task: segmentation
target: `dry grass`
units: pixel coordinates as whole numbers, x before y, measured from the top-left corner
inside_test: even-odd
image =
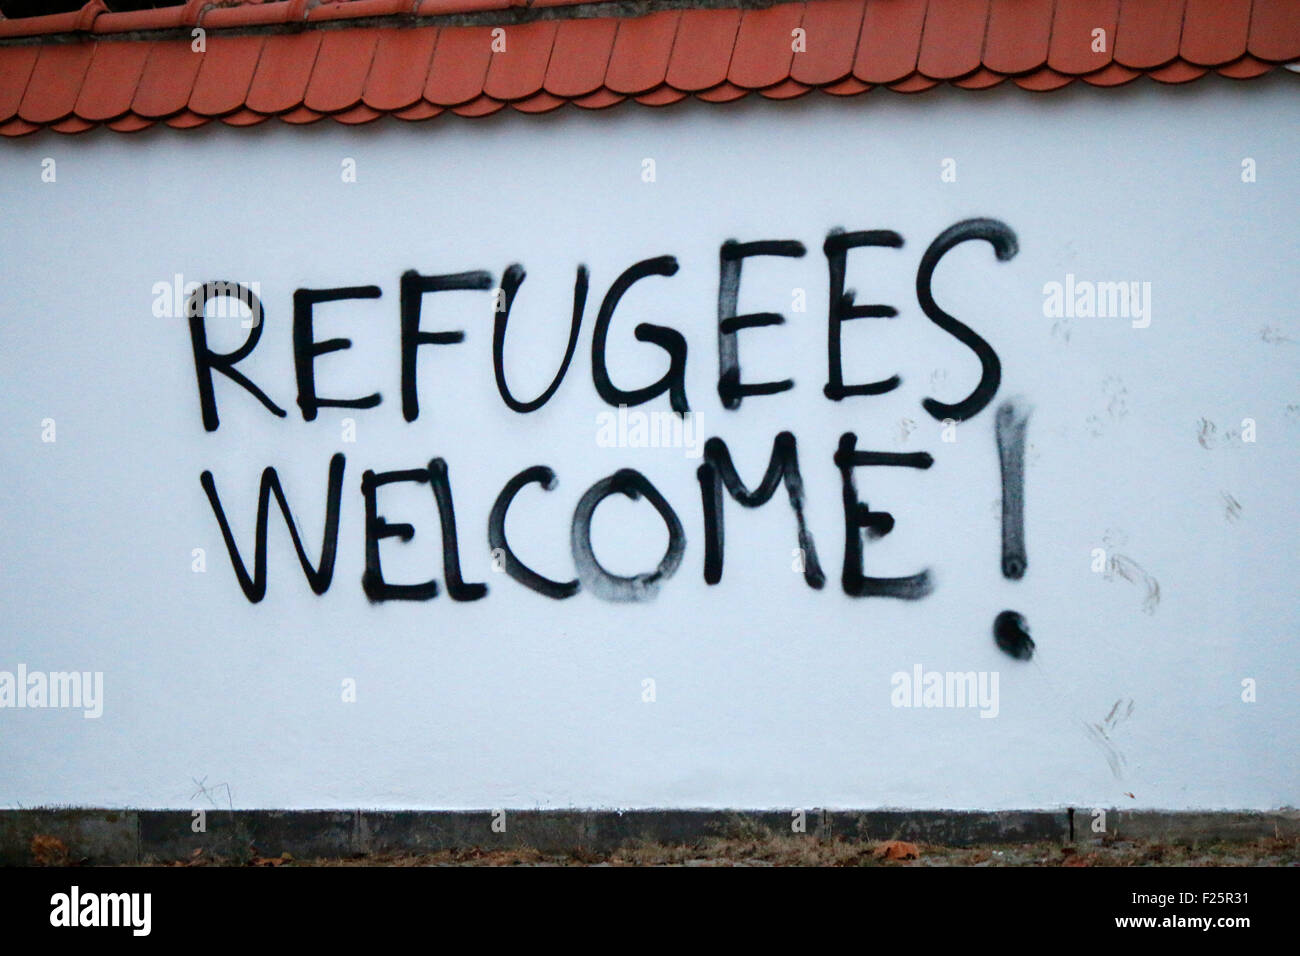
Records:
[[[915,859],[890,859],[890,844],[837,839],[824,842],[808,836],[767,836],[739,839],[714,838],[685,845],[634,844],[609,852],[544,853],[530,848],[498,849],[469,848],[425,854],[376,854],[351,858],[308,860],[253,855],[246,864],[200,856],[186,862],[161,865],[362,866],[414,867],[437,866],[1054,866],[1300,866],[1300,839],[1269,839],[1246,843],[1169,844],[1131,841],[1118,841],[1064,846],[1054,843],[1004,844],[957,847],[915,844]],[[892,855],[911,855],[911,851],[895,849]]]

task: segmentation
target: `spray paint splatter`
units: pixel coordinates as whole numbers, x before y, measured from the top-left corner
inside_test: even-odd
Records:
[[[1035,649],[1035,643],[1030,636],[1028,624],[1023,615],[1015,611],[1007,610],[1000,613],[994,621],[993,630],[995,642],[1000,649],[1011,657],[1018,660],[1031,660]]]

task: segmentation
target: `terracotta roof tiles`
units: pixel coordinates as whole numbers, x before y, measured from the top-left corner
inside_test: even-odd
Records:
[[[225,36],[218,34],[210,37],[192,88],[188,107],[196,114],[210,117],[233,113],[243,108],[266,38],[254,35]]]
[[[800,26],[804,31],[804,50],[794,54],[790,69],[790,80],[811,87],[829,84],[843,79],[851,74],[857,47],[857,42],[866,5],[859,0],[821,0],[817,2],[806,3]]]
[[[682,12],[669,62],[666,82],[675,89],[685,92],[696,92],[708,90],[723,83],[726,79],[742,14],[739,9],[693,9]]]
[[[388,112],[406,109],[420,102],[424,90],[439,34],[438,28],[424,28],[380,31],[373,58],[363,93],[364,102],[373,109]]]
[[[616,37],[606,72],[605,86],[614,92],[626,94],[644,93],[661,86],[666,78],[668,66],[681,17],[681,11],[674,10],[659,12],[643,17],[619,21]]]
[[[390,115],[407,120],[425,120],[448,110],[462,116],[484,116],[503,109],[540,114],[570,104],[589,109],[607,108],[630,98],[649,106],[665,106],[687,97],[725,103],[755,93],[771,99],[789,99],[815,90],[846,97],[883,85],[900,92],[920,92],[941,83],[978,91],[1010,80],[1024,90],[1047,91],[1080,81],[1096,87],[1118,86],[1144,76],[1162,83],[1185,83],[1212,71],[1238,80],[1255,77],[1300,59],[1300,0],[816,0],[696,7],[686,0],[651,13],[654,5],[572,0],[190,0],[181,5],[113,13],[99,0],[68,12],[0,20],[0,136],[24,135],[45,128],[72,134],[102,125],[127,133],[161,122],[185,130],[217,119],[230,126],[256,125],[272,115],[297,125],[325,118],[355,126]]]

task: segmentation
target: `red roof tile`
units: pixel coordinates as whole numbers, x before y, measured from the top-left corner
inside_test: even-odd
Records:
[[[566,100],[542,91],[524,100],[512,102],[510,105],[519,112],[530,113],[542,113],[549,112],[562,106],[567,102]]]
[[[191,92],[189,109],[200,115],[215,116],[231,113],[243,108],[266,39],[261,36],[228,36],[217,34],[208,38],[206,50]]]
[[[377,110],[372,109],[364,104],[360,104],[349,109],[333,115],[332,119],[346,125],[360,125],[375,121],[385,114]]]
[[[90,43],[74,43],[38,47],[39,57],[31,74],[18,113],[25,121],[38,124],[52,123],[72,113],[94,50]]]
[[[403,109],[417,103],[421,99],[434,53],[439,32],[438,28],[417,28],[413,29],[380,31],[378,41],[363,94],[365,104],[379,111],[391,111]]]
[[[729,83],[725,82],[706,91],[698,92],[697,97],[701,100],[718,103],[734,101],[747,95],[749,91]]]
[[[470,117],[479,117],[493,114],[503,108],[505,104],[485,95],[481,95],[471,101],[452,107],[453,111],[458,115]]]
[[[1034,91],[1049,91],[1061,88],[1073,82],[1075,77],[1059,73],[1049,68],[1045,67],[1027,75],[1014,77],[1013,81],[1023,89]]]
[[[804,95],[812,90],[811,86],[792,80],[786,80],[785,82],[760,90],[762,96],[772,99],[791,99]]]
[[[637,96],[636,101],[644,105],[655,106],[666,106],[684,99],[686,94],[665,84],[654,90]]]
[[[630,94],[646,92],[657,88],[665,79],[681,14],[675,10],[660,12],[644,17],[620,21],[605,79],[606,88],[619,93]]]
[[[1216,68],[1216,73],[1236,79],[1247,79],[1259,76],[1273,68],[1273,64],[1268,63],[1247,55],[1232,63]]]
[[[8,121],[0,124],[0,134],[9,137],[23,136],[40,130],[42,127],[36,124],[28,123],[20,118],[16,117]]]
[[[121,115],[128,110],[137,92],[140,78],[152,46],[152,42],[118,41],[101,41],[96,43],[91,63],[85,75],[74,111],[82,119],[94,121],[108,120]]]
[[[1180,57],[1192,63],[1202,65],[1216,65],[1235,60],[1245,53],[1250,23],[1252,0],[1187,0],[1180,46]]]
[[[469,102],[482,94],[489,63],[493,55],[491,31],[489,27],[469,27],[456,29],[449,28],[442,30],[430,66],[423,97],[432,104],[448,106]]]
[[[429,119],[443,112],[443,108],[435,106],[422,100],[408,108],[397,110],[390,114],[402,120],[411,121],[420,121]]]
[[[324,113],[332,113],[346,110],[360,103],[380,33],[376,28],[324,31],[318,53],[303,100],[305,107]]]
[[[1101,70],[1092,72],[1084,77],[1085,82],[1091,85],[1105,87],[1122,85],[1131,81],[1142,75],[1141,71],[1129,68],[1117,63],[1113,63]]]
[[[545,79],[557,29],[557,22],[544,20],[517,26],[506,27],[500,39],[504,41],[504,50],[493,51],[482,90],[484,94],[501,101],[520,100],[531,96],[540,90]]]
[[[187,109],[170,117],[165,121],[167,125],[174,128],[183,129],[195,128],[211,122],[211,118],[197,114]]]
[[[953,81],[953,85],[965,89],[988,89],[1005,81],[1005,75],[994,72],[985,68],[981,68],[968,75]]]
[[[686,92],[695,92],[709,89],[725,81],[741,19],[740,11],[735,9],[684,10],[681,16],[668,66],[667,81],[675,89]]]
[[[95,33],[121,33],[139,30],[165,29],[196,22],[199,9],[192,0],[185,5],[164,7],[155,9],[150,7],[138,10],[129,10],[121,12],[105,12],[96,17],[91,30]]]
[[[325,21],[404,14],[411,13],[415,4],[415,0],[327,0],[320,5],[308,10],[306,16],[309,21]]]
[[[165,117],[185,109],[191,96],[195,79],[204,58],[192,49],[192,43],[182,39],[159,41],[154,44],[131,105],[132,112],[138,116],[153,119]]]
[[[983,58],[984,67],[1009,76],[1041,68],[1046,63],[1051,36],[1054,7],[1053,0],[992,0]]]
[[[822,87],[823,92],[837,96],[844,96],[857,95],[871,89],[873,85],[864,83],[852,75],[840,81]]]
[[[918,63],[918,71],[931,78],[948,79],[959,77],[980,68],[989,10],[989,0],[951,0],[945,3],[931,3],[924,26]]]
[[[1143,3],[1126,2],[1122,4],[1113,47],[1115,62],[1134,69],[1152,68],[1169,62],[1178,55],[1183,24],[1186,0],[1148,0]]]
[[[150,120],[131,114],[127,114],[105,124],[111,129],[118,132],[137,132],[153,125]]]
[[[929,78],[917,72],[908,77],[889,84],[889,88],[897,92],[910,93],[921,92],[937,85],[938,81]]]
[[[795,32],[801,25],[805,6],[800,3],[787,3],[760,10],[744,11],[736,37],[727,79],[739,87],[754,89],[773,86],[789,79],[792,60],[794,56]]]
[[[1175,61],[1154,71],[1149,71],[1147,75],[1159,82],[1170,83],[1184,83],[1199,78],[1207,72],[1207,68],[1197,66],[1181,61]]]
[[[318,112],[310,109],[304,106],[300,106],[283,114],[279,117],[282,121],[294,125],[305,125],[317,122],[324,118],[324,114]]]
[[[573,104],[586,109],[604,109],[624,101],[626,97],[603,88],[594,93],[571,100]]]
[[[312,75],[324,31],[308,31],[303,33],[270,35],[266,39],[246,99],[247,108],[263,114],[286,113],[301,105]]]
[[[545,89],[553,95],[564,98],[578,97],[597,91],[603,85],[618,27],[618,21],[612,18],[591,18],[560,21],[544,81]]]
[[[201,18],[201,25],[206,29],[219,29],[288,23],[302,21],[306,15],[306,0],[280,0],[276,2],[259,2],[253,0],[226,7],[217,7],[207,10]]]
[[[1295,0],[1254,0],[1247,48],[1255,57],[1266,60],[1288,60],[1300,58],[1300,17]]]
[[[39,57],[41,48],[36,46],[19,46],[17,47],[0,47],[0,123],[5,123],[15,116],[26,94],[29,84],[29,79]]]
[[[631,15],[613,1],[565,0],[189,0],[183,5],[109,14],[102,0],[92,0],[72,13],[0,21],[0,136],[26,135],[43,127],[73,134],[100,124],[128,132],[162,121],[180,130],[220,117],[230,126],[256,125],[272,114],[297,125],[329,117],[352,126],[390,115],[409,120],[430,118],[447,109],[464,116],[486,116],[509,104],[520,113],[546,112],[568,104],[590,109],[608,108],[630,97],[645,105],[662,106],[690,96],[723,103],[757,90],[770,99],[794,98],[815,89],[843,97],[883,84],[898,92],[920,92],[944,81],[965,89],[984,89],[1011,78],[1024,90],[1052,90],[1082,78],[1096,87],[1120,85],[1143,75],[1164,83],[1188,82],[1211,70],[1244,80],[1300,58],[1300,0],[780,0],[765,8],[710,7]],[[202,25],[207,48],[194,51],[190,30]],[[475,22],[423,19],[468,14]]]
[[[1068,75],[1079,75],[1103,68],[1112,63],[1119,10],[1119,0],[1073,0],[1056,6],[1049,49],[1048,65],[1057,72]]]
[[[70,116],[62,120],[51,124],[49,127],[57,132],[69,134],[74,134],[87,131],[94,128],[97,124],[86,121],[74,116]]]
[[[853,73],[860,80],[871,83],[887,83],[908,77],[916,67],[927,4],[925,0],[889,0],[866,4]]]
[[[814,85],[828,84],[848,76],[852,68],[865,5],[859,0],[815,0],[806,4],[801,26],[805,33],[806,50],[794,55],[790,72],[791,78],[799,82]]]
[[[266,121],[270,117],[247,109],[242,109],[221,117],[222,122],[232,126],[241,127],[256,125]]]

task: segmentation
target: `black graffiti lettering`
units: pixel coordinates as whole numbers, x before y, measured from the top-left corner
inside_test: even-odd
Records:
[[[792,432],[784,431],[776,436],[767,469],[757,489],[752,492],[745,486],[733,464],[727,445],[719,438],[710,438],[705,445],[705,462],[696,470],[702,497],[705,531],[705,555],[704,578],[711,585],[721,581],[724,558],[725,524],[722,491],[724,486],[733,499],[748,509],[759,507],[771,499],[779,483],[784,482],[791,506],[796,518],[799,547],[803,554],[805,580],[812,588],[821,589],[826,580],[818,559],[812,534],[807,528],[804,516],[804,488],[798,464],[796,441]]]
[[[187,301],[186,310],[194,358],[203,423],[206,431],[216,431],[219,425],[212,378],[213,370],[219,371],[250,393],[275,415],[282,418],[287,417],[287,412],[279,407],[257,386],[233,367],[251,353],[258,343],[263,331],[264,311],[260,300],[251,289],[236,283],[224,281],[211,281],[195,290]],[[218,353],[211,350],[207,343],[204,314],[207,300],[225,295],[237,298],[250,308],[252,317],[248,337],[234,352]]]
[[[259,603],[265,595],[267,583],[267,538],[270,498],[274,496],[288,529],[298,558],[312,591],[321,596],[329,589],[335,563],[342,487],[345,465],[345,456],[337,452],[331,459],[329,469],[326,512],[319,565],[314,567],[308,558],[276,471],[273,467],[265,468],[261,478],[255,539],[255,561],[253,577],[249,576],[218,495],[212,473],[205,470],[199,478],[216,517],[234,570],[242,590],[250,603]]]
[[[402,407],[404,419],[409,423],[417,419],[419,412],[417,381],[417,350],[420,345],[443,345],[461,343],[465,336],[463,331],[425,332],[420,329],[423,294],[442,291],[469,290],[489,290],[492,284],[491,274],[485,271],[477,271],[435,276],[424,276],[412,269],[402,274],[400,286]]]
[[[381,397],[378,392],[359,399],[330,399],[318,397],[316,393],[314,360],[321,355],[351,348],[351,339],[337,338],[319,342],[314,340],[314,306],[319,303],[351,299],[374,299],[382,296],[379,287],[371,285],[317,290],[299,289],[293,293],[293,346],[299,405],[305,421],[313,421],[317,416],[317,410],[322,407],[356,408],[363,409],[380,405]]]
[[[968,397],[954,404],[948,404],[926,397],[921,404],[939,422],[948,419],[962,421],[973,417],[993,400],[1000,384],[1001,366],[997,354],[985,340],[967,326],[941,309],[932,296],[933,273],[942,256],[958,244],[973,239],[982,239],[991,243],[998,261],[1008,261],[1018,253],[1018,243],[1015,233],[1002,222],[991,219],[969,219],[955,224],[936,237],[924,254],[918,269],[916,284],[918,301],[926,315],[937,325],[971,349],[981,362],[981,379]]]
[[[444,570],[449,595],[456,601],[472,601],[480,599],[487,594],[487,586],[482,583],[464,583],[461,573],[454,507],[446,462],[441,458],[435,458],[429,463],[428,470],[439,512]]]
[[[384,581],[378,543],[384,538],[397,537],[405,543],[414,537],[414,527],[405,523],[389,523],[377,512],[377,489],[385,485],[400,482],[429,483],[439,511],[443,566],[449,596],[456,601],[473,601],[484,597],[488,590],[484,583],[464,583],[461,573],[455,516],[446,462],[440,458],[434,458],[426,468],[382,473],[365,472],[361,481],[366,510],[366,563],[363,578],[363,590],[372,602],[391,600],[427,600],[438,596],[437,579],[410,585],[395,585]]]
[[[995,431],[999,455],[1002,487],[1002,549],[1001,566],[1003,575],[1009,579],[1018,580],[1024,576],[1028,563],[1024,532],[1024,465],[1025,437],[1030,409],[1024,402],[1013,399],[1003,403],[997,410]]]
[[[574,513],[571,526],[571,549],[576,569],[583,586],[602,599],[615,602],[642,601],[653,599],[657,595],[660,585],[674,574],[681,562],[685,546],[685,536],[679,517],[654,486],[640,473],[631,469],[622,469],[591,486],[579,501]],[[605,498],[620,493],[635,501],[643,494],[659,513],[668,530],[669,540],[664,556],[654,571],[629,577],[611,574],[598,563],[591,542],[591,521],[596,508]]]
[[[772,240],[743,243],[728,239],[720,249],[720,277],[718,303],[719,395],[725,409],[734,410],[739,408],[744,397],[776,394],[794,387],[794,380],[743,384],[740,380],[738,333],[743,329],[782,325],[786,320],[780,313],[736,314],[743,261],[747,257],[764,256],[803,257],[806,253],[805,245],[796,241]]]
[[[507,384],[504,371],[504,348],[507,325],[515,296],[526,275],[522,265],[513,264],[507,268],[502,280],[503,304],[495,316],[493,342],[493,357],[494,373],[498,392],[507,406],[514,411],[524,413],[535,411],[545,405],[560,386],[575,353],[587,298],[589,281],[586,266],[578,266],[574,290],[571,328],[565,353],[557,374],[542,395],[530,402],[521,402],[513,397]]]
[[[846,321],[862,318],[892,318],[898,316],[898,310],[886,304],[857,305],[854,290],[845,291],[845,274],[848,249],[871,246],[901,248],[904,240],[898,233],[888,230],[870,230],[853,232],[832,231],[824,242],[823,250],[828,262],[830,289],[828,320],[828,381],[823,390],[826,397],[837,402],[848,396],[885,394],[901,385],[901,377],[897,375],[879,381],[845,386],[843,381],[842,358],[842,324]]]
[[[558,582],[540,575],[519,561],[507,541],[505,530],[506,515],[515,496],[525,485],[536,482],[549,492],[558,484],[554,472],[545,466],[533,466],[516,475],[505,485],[494,503],[489,516],[488,527],[489,546],[495,553],[500,551],[504,564],[504,571],[512,578],[539,593],[557,600],[570,597],[578,592],[581,586],[579,581]]]
[[[687,344],[684,337],[674,329],[647,323],[638,324],[634,332],[636,340],[659,345],[670,357],[670,368],[656,383],[631,391],[626,391],[615,386],[610,379],[606,362],[606,340],[614,312],[623,296],[634,283],[650,275],[674,276],[680,267],[673,256],[662,256],[639,262],[625,270],[613,284],[603,300],[595,324],[592,343],[592,366],[593,382],[601,399],[613,407],[640,405],[668,391],[672,409],[682,415],[689,411],[685,389],[685,370],[687,355]]]
[[[380,556],[379,544],[384,538],[397,537],[405,544],[414,538],[414,527],[406,523],[390,523],[378,513],[377,492],[380,487],[400,482],[425,483],[431,479],[427,468],[378,473],[368,470],[363,474],[361,488],[365,503],[365,568],[362,579],[364,593],[372,603],[394,600],[424,601],[436,597],[438,590],[436,578],[417,584],[392,584],[384,580]]]
[[[928,595],[933,587],[928,569],[906,577],[878,578],[863,576],[863,534],[870,538],[880,538],[892,531],[895,521],[891,513],[871,511],[866,503],[859,500],[854,483],[853,468],[863,466],[891,466],[927,469],[934,463],[929,453],[893,453],[856,450],[857,437],[852,433],[844,433],[834,456],[834,461],[841,474],[842,493],[845,518],[845,544],[842,584],[845,593],[855,597],[883,596],[914,600]]]

